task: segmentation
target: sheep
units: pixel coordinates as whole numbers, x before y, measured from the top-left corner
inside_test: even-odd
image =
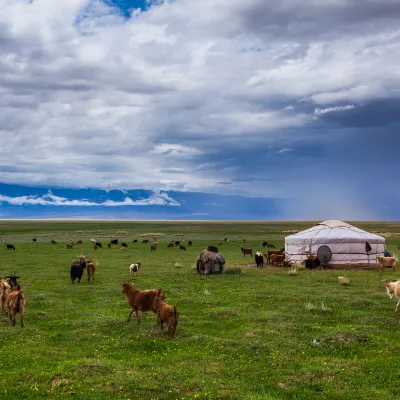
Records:
[[[134,287],[128,282],[124,282],[122,285],[122,293],[124,293],[128,301],[129,305],[132,309],[129,314],[127,322],[129,322],[134,311],[136,313],[137,323],[140,323],[139,315],[138,311],[146,312],[147,311],[152,311],[155,315],[157,311],[155,308],[154,301],[157,294],[161,292],[162,296],[162,289],[144,290],[139,290]]]
[[[137,272],[138,272],[139,269],[141,265],[141,262],[137,262],[139,263],[132,264],[130,265],[129,270],[131,276],[132,276]]]
[[[271,262],[271,257],[273,254],[278,255],[280,255],[284,253],[285,249],[283,248],[279,249],[281,250],[270,250],[265,253],[265,255],[267,259],[267,263],[270,264]]]
[[[262,253],[257,250],[257,252],[255,254],[255,260],[257,267],[261,267],[262,269],[263,265],[263,257]]]
[[[155,242],[150,246],[151,251],[156,251],[158,244],[159,243]]]
[[[165,301],[163,297],[162,289],[159,289],[154,300],[154,308],[156,309],[158,324],[163,330],[163,324],[166,323],[168,328],[169,336],[174,337],[179,318],[179,312],[176,306],[168,305]]]
[[[400,306],[400,281],[390,281],[386,280],[385,282],[386,290],[388,295],[392,300],[394,294],[398,300],[398,302],[396,306],[395,311],[397,313]]]
[[[171,242],[166,246],[169,248],[170,248],[174,247],[174,243],[172,242]]]
[[[125,250],[125,247],[119,247],[121,248],[118,250],[123,251]]]
[[[378,263],[380,264],[381,268],[382,271],[384,267],[391,268],[394,272],[396,263],[398,261],[397,258],[393,257],[384,257],[380,255],[377,253],[376,255]]]
[[[15,250],[15,249],[14,245],[10,244],[7,244],[6,240],[5,242],[4,240],[4,244],[7,249],[8,250],[13,249],[11,250]]]
[[[82,240],[78,240],[77,243],[77,245],[82,245],[83,244]]]
[[[80,283],[83,274],[83,270],[85,269],[87,265],[87,261],[85,256],[81,256],[79,260],[80,261],[76,261],[71,265],[70,272],[70,276],[73,284],[74,284],[76,279],[78,279],[78,283]]]
[[[12,288],[7,297],[7,305],[9,320],[14,327],[16,323],[16,319],[15,317],[18,312],[20,313],[20,318],[21,328],[24,327],[24,319],[25,299],[22,291],[19,287],[14,287],[16,288]]]
[[[241,246],[240,248],[245,258],[246,253],[247,254],[251,255],[252,258],[253,254],[253,250],[250,248],[244,248]]]

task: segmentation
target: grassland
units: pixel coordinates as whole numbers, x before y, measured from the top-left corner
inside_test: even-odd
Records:
[[[286,270],[275,268],[254,269],[245,267],[254,262],[240,253],[240,241],[246,237],[246,245],[258,249],[264,239],[281,247],[287,234],[314,225],[309,222],[284,223],[224,222],[80,222],[0,221],[0,238],[15,245],[16,251],[0,249],[0,276],[15,271],[19,276],[26,298],[25,328],[11,327],[4,315],[0,323],[0,399],[72,398],[81,399],[383,399],[399,399],[399,316],[394,313],[395,301],[388,298],[381,280],[400,278],[392,271],[303,271],[289,277]],[[169,303],[178,306],[181,316],[175,340],[157,327],[154,315],[144,313],[140,327],[134,321],[126,322],[129,310],[120,285],[127,276],[129,264],[138,261],[144,263],[134,283],[142,289],[163,287]],[[242,265],[244,273],[202,277],[194,273],[197,254],[209,244],[218,245],[226,235],[231,241],[219,247],[229,266]],[[94,282],[71,285],[68,269],[72,261],[82,253],[92,256],[100,263]],[[355,223],[362,228],[386,234],[389,251],[400,243],[400,223]],[[128,242],[128,250],[120,253],[119,248],[93,250],[88,241],[93,237],[104,244],[112,237]],[[145,233],[161,233],[159,248],[152,254],[148,245],[131,243]],[[166,248],[171,239],[193,240],[193,245],[185,252]],[[68,250],[64,245],[71,239],[84,241],[83,246]],[[337,275],[344,275],[351,281],[349,286],[338,285]],[[50,239],[56,240],[58,245],[50,245]]]

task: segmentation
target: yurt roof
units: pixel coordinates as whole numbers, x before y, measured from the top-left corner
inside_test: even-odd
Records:
[[[385,239],[378,235],[373,234],[351,225],[342,221],[334,220],[329,220],[320,223],[308,229],[287,237],[285,238],[286,243],[298,244],[315,243],[356,243],[368,241],[370,243],[385,243]]]
[[[225,263],[225,260],[222,254],[218,252],[215,252],[209,251],[206,249],[200,253],[199,258],[204,260],[209,259],[213,261],[216,261],[221,263]]]

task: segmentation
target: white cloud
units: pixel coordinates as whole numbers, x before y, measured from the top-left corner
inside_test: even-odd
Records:
[[[313,114],[317,117],[327,113],[344,111],[353,109],[356,107],[353,105],[347,105],[345,106],[338,106],[321,109],[322,108],[317,108],[315,109]]]
[[[279,150],[278,149],[277,154],[285,153],[286,152],[290,152],[294,149],[290,148],[283,148]]]

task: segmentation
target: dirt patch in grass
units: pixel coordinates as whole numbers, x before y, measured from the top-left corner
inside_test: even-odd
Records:
[[[331,335],[327,337],[321,338],[320,341],[324,343],[354,343],[356,342],[361,343],[365,343],[369,340],[368,339],[366,335],[355,334],[349,333],[336,333],[338,334]]]
[[[66,378],[61,378],[57,377],[52,380],[50,384],[50,392],[54,393],[57,388],[65,386],[64,387],[68,385],[70,381]]]
[[[238,315],[237,313],[228,311],[223,311],[225,312],[217,312],[215,315],[219,318],[230,318]]]

